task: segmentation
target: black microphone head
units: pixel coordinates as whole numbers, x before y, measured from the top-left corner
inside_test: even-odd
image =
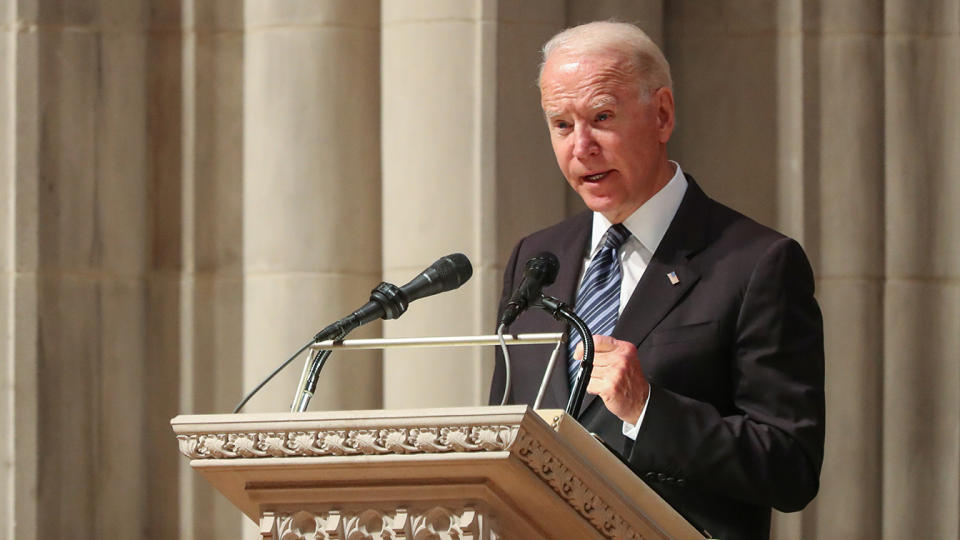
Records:
[[[545,251],[528,260],[525,265],[524,276],[534,279],[543,287],[553,284],[557,277],[559,270],[559,262],[557,258],[553,253]]]
[[[408,303],[418,299],[458,288],[472,276],[472,266],[468,258],[460,253],[455,253],[439,259],[408,283],[401,288],[402,294],[406,295]]]
[[[457,288],[470,279],[472,275],[472,266],[467,256],[461,253],[454,253],[438,259],[430,268],[437,270],[437,278],[442,285],[442,291],[449,291]]]
[[[511,325],[519,315],[541,296],[543,288],[554,283],[559,271],[559,261],[553,253],[544,251],[529,259],[525,264],[523,273],[524,277],[520,285],[510,298],[500,318],[500,324],[505,327]]]

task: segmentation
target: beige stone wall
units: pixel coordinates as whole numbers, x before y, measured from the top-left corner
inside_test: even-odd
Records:
[[[960,0],[765,1],[397,0],[271,2],[265,0],[20,0],[0,3],[0,301],[0,536],[22,538],[234,538],[251,528],[178,457],[167,420],[178,413],[228,412],[244,392],[321,327],[362,304],[380,279],[400,285],[444,253],[464,251],[474,263],[474,278],[462,289],[415,303],[403,318],[366,328],[355,334],[400,336],[492,333],[502,266],[517,238],[582,207],[556,168],[538,109],[535,79],[539,44],[568,24],[612,17],[641,23],[665,49],[674,71],[679,123],[669,151],[715,197],[801,240],[814,263],[826,326],[828,430],[821,494],[805,512],[775,518],[776,538],[956,538],[960,508],[960,220]],[[485,403],[492,362],[490,350],[342,354],[331,358],[312,409],[447,406]],[[250,411],[288,409],[299,372],[298,365],[283,374],[247,406]]]

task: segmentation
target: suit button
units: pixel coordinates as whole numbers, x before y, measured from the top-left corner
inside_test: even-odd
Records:
[[[673,477],[668,477],[666,480],[666,482],[671,483],[675,483],[676,481],[677,480]]]
[[[679,487],[684,487],[686,483],[685,479],[681,478],[676,480],[676,482]]]
[[[656,473],[652,472],[648,472],[644,474],[644,477],[649,480],[653,480],[656,479]]]
[[[657,475],[657,479],[662,482],[664,482],[667,478],[667,477],[664,473],[660,473]]]

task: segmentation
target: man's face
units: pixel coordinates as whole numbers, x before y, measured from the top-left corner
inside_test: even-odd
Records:
[[[644,101],[634,77],[623,69],[623,63],[618,55],[597,53],[588,56],[557,51],[548,58],[541,76],[541,104],[547,119],[552,144],[559,166],[567,180],[591,210],[601,212],[613,223],[620,223],[668,182],[674,171],[667,161],[665,147],[673,128],[673,99],[669,88],[660,88]]]

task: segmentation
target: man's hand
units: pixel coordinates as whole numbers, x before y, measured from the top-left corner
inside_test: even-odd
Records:
[[[598,395],[603,401],[608,410],[627,423],[636,424],[642,412],[650,391],[649,384],[642,371],[637,354],[636,348],[632,343],[618,340],[610,336],[593,335],[595,353],[591,378],[587,387],[587,393]],[[583,348],[582,342],[576,346],[575,357],[582,360]]]

